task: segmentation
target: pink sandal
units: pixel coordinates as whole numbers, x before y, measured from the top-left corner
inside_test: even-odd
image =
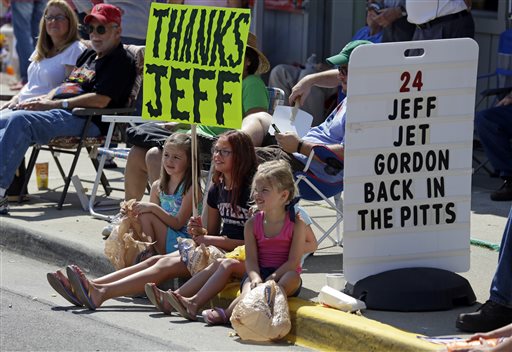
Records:
[[[209,325],[225,325],[230,323],[229,318],[228,318],[224,309],[219,307],[213,307],[215,308],[204,310],[202,312],[202,316],[205,322]],[[216,312],[218,313],[218,317],[217,317],[213,314]]]

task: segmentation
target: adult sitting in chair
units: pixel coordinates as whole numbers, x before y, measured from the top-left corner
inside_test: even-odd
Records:
[[[294,173],[303,170],[313,147],[317,145],[323,145],[336,154],[339,159],[344,159],[344,145],[346,102],[346,97],[333,111],[321,125],[314,127],[301,139],[293,132],[278,133],[274,134],[279,145],[260,148],[256,148],[258,157],[262,160],[273,160],[280,158],[287,160],[290,164]],[[327,63],[339,67],[336,69],[317,73],[306,76],[294,86],[289,99],[292,106],[297,99],[300,105],[304,102],[313,86],[324,87],[335,87],[341,84],[343,94],[347,93],[348,66],[351,52],[360,45],[372,44],[372,42],[364,40],[356,40],[348,43],[339,54],[328,58]],[[313,158],[310,169],[315,175],[327,182],[337,182],[343,175],[343,165],[329,165]]]
[[[47,144],[52,138],[60,136],[81,136],[87,120],[72,114],[71,109],[78,107],[89,108],[125,107],[135,78],[135,63],[131,55],[125,51],[121,42],[121,11],[112,5],[98,4],[84,20],[89,27],[92,49],[85,50],[78,59],[75,67],[65,82],[39,100],[19,104],[17,111],[0,112],[0,168],[0,213],[7,214],[8,208],[6,190],[14,177],[15,171],[31,144]],[[88,136],[96,136],[106,133],[107,126],[101,124],[101,117],[97,116],[88,130]]]
[[[16,109],[17,104],[45,95],[60,84],[67,78],[74,67],[78,57],[87,47],[79,40],[78,27],[78,20],[74,12],[69,6],[65,0],[50,0],[47,4],[42,17],[39,27],[40,29],[36,47],[30,58],[31,63],[28,67],[28,82],[23,87],[18,94],[13,96],[10,100],[1,106],[0,110],[9,109]]]
[[[512,133],[512,92],[511,92],[498,102],[496,106],[479,112],[476,115],[475,121],[476,131],[483,146],[485,152],[495,170],[499,171],[500,176],[504,181],[500,189],[490,194],[491,201],[508,201],[512,200],[512,147],[511,143]]]

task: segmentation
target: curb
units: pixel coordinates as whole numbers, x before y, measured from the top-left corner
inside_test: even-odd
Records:
[[[386,324],[360,316],[325,307],[315,303],[298,298],[289,298],[290,317],[292,321],[292,331],[284,338],[294,344],[317,350],[340,351],[353,351],[362,350],[366,351],[391,352],[397,351],[406,352],[426,352],[443,350],[439,345],[418,339],[417,335],[403,331]],[[0,246],[23,255],[54,263],[60,266],[64,266],[72,262],[89,269],[88,273],[98,277],[113,272],[114,268],[107,258],[87,248],[65,240],[56,240],[47,234],[33,230],[28,230],[19,226],[2,220],[0,227]],[[238,295],[239,283],[231,283],[214,300],[214,304],[225,307]]]
[[[51,262],[63,267],[70,264],[71,262],[80,266],[87,272],[95,276],[103,276],[115,270],[107,258],[89,249],[65,240],[55,240],[47,234],[30,229],[30,230],[8,222],[0,218],[0,245],[19,254],[44,261]]]

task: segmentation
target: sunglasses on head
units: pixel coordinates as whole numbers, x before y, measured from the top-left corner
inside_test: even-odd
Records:
[[[107,29],[107,27],[103,25],[99,25],[96,27],[95,27],[92,25],[88,25],[84,26],[85,30],[88,34],[92,34],[95,30],[97,34],[102,35],[106,33]],[[118,25],[113,25],[112,28],[116,28],[117,26]]]

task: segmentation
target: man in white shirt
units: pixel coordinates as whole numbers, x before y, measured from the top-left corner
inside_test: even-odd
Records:
[[[424,40],[454,38],[468,37],[473,38],[475,30],[474,22],[470,12],[471,4],[471,0],[406,0],[406,6],[407,18],[409,22],[415,24],[416,28],[412,40]]]

